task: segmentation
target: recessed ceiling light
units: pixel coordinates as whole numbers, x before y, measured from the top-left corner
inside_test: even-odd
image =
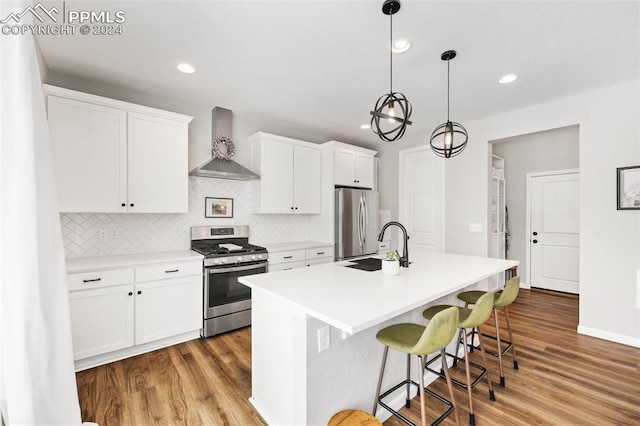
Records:
[[[501,84],[505,84],[513,82],[518,79],[518,76],[514,74],[507,74],[500,78],[500,79],[498,82]]]
[[[396,39],[392,44],[392,52],[397,53],[403,53],[409,50],[412,46],[412,42],[406,39]]]
[[[368,124],[363,124],[359,127],[362,129],[369,129],[370,127],[370,125]]]
[[[178,70],[184,73],[190,74],[195,72],[195,68],[189,64],[187,63],[181,63],[177,65]]]

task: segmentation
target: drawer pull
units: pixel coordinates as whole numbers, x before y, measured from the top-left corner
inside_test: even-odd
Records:
[[[179,269],[174,269],[176,270],[166,270],[165,273],[174,273],[179,271]]]
[[[95,282],[101,281],[101,278],[95,278],[97,279],[93,279],[83,280],[84,283]]]
[[[293,258],[292,254],[291,256],[283,256],[283,259],[289,259]]]
[[[287,270],[291,270],[294,268],[292,267],[288,267],[290,268],[286,268],[282,269],[285,271]]]
[[[318,255],[322,255],[325,254],[324,250],[323,252],[319,252],[315,253]]]

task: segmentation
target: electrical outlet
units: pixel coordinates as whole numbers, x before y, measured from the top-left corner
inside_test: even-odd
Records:
[[[474,232],[478,233],[482,232],[482,224],[480,223],[470,223],[469,222],[468,227],[469,232]]]
[[[324,351],[330,348],[330,326],[326,326],[318,330],[318,351],[319,353]]]
[[[100,240],[106,240],[108,237],[108,228],[99,228],[98,231],[98,236]]]
[[[119,236],[119,229],[117,228],[108,228],[108,231],[109,239],[114,240],[116,240]]]

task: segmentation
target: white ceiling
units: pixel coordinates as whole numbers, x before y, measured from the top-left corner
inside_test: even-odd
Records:
[[[389,91],[389,18],[381,12],[382,1],[156,1],[66,2],[69,10],[124,10],[127,18],[120,36],[38,36],[38,40],[49,70],[200,105],[225,107],[248,116],[318,135],[318,141],[336,139],[370,147],[381,142],[370,130],[360,130],[359,125],[370,121],[369,113],[378,98]],[[403,0],[401,9],[394,17],[394,38],[409,38],[414,46],[408,53],[394,56],[394,90],[403,92],[413,104],[412,125],[406,136],[430,135],[432,128],[446,119],[446,65],[439,57],[444,50],[455,49],[459,56],[451,62],[451,120],[464,122],[640,77],[639,1],[431,1]],[[517,73],[521,78],[508,86],[496,84],[499,77],[507,73]],[[185,60],[198,70],[190,76],[176,71],[176,64]]]

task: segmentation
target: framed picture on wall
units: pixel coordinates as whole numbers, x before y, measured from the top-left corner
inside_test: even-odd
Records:
[[[632,166],[626,167],[617,168],[617,210],[636,209],[640,209],[640,166]]]
[[[205,218],[233,218],[233,198],[219,198],[205,197]]]

